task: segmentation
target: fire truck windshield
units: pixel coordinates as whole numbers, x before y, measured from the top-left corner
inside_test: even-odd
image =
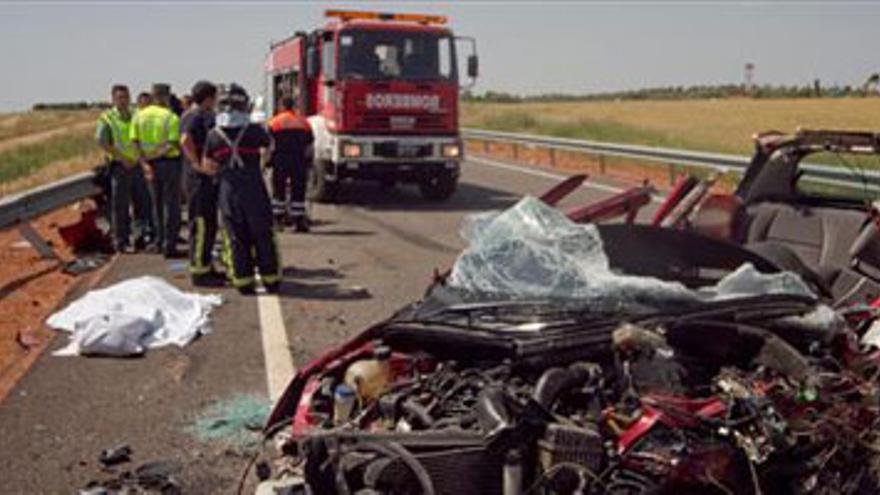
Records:
[[[350,79],[380,80],[384,79],[407,80],[443,80],[453,82],[457,82],[457,74],[453,39],[450,35],[425,32],[361,30],[346,30],[339,34],[339,78]]]

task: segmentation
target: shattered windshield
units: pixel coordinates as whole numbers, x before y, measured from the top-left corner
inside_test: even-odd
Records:
[[[744,263],[722,276],[712,287],[692,288],[678,281],[625,273],[613,267],[603,239],[596,225],[575,224],[559,211],[534,198],[527,197],[508,210],[472,215],[465,219],[460,234],[469,244],[456,261],[445,286],[434,290],[419,308],[416,318],[434,320],[466,319],[469,324],[484,323],[523,325],[548,320],[572,319],[581,321],[615,314],[637,314],[699,306],[705,302],[773,294],[812,298],[813,293],[798,276],[790,272],[762,273],[750,263]]]
[[[371,80],[384,79],[423,80],[445,80],[453,82],[457,80],[454,46],[451,36],[439,33],[399,31],[349,30],[341,32],[339,40],[340,77]]]

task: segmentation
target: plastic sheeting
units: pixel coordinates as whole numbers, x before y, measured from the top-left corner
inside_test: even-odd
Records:
[[[119,356],[140,354],[146,349],[169,345],[186,346],[197,337],[210,332],[209,316],[212,308],[222,303],[220,296],[184,293],[160,278],[144,276],[119,283],[106,288],[92,291],[53,315],[47,321],[48,326],[71,333],[69,345],[55,352],[56,356],[88,354]]]
[[[469,291],[502,294],[517,298],[546,298],[577,299],[591,302],[624,303],[646,303],[682,300],[694,301],[698,296],[681,284],[648,277],[621,275],[612,272],[598,230],[592,225],[583,225],[572,222],[560,211],[535,198],[527,196],[509,209],[499,213],[484,213],[467,217],[461,229],[461,235],[469,244],[454,265],[449,285]]]
[[[649,277],[620,274],[612,271],[598,230],[592,225],[575,224],[560,211],[533,197],[526,197],[506,211],[476,214],[465,218],[460,235],[468,242],[468,246],[455,263],[449,282],[451,286],[469,291],[491,294],[502,294],[514,298],[553,298],[582,300],[585,304],[617,305],[638,304],[663,305],[757,294],[792,294],[812,296],[811,290],[794,273],[762,274],[750,264],[745,264],[724,278],[713,288],[694,291],[677,282],[671,282]]]
[[[735,297],[744,295],[783,294],[816,297],[813,293],[798,275],[792,272],[782,272],[770,274],[761,273],[750,263],[745,263],[717,283],[713,290],[714,296],[719,299]]]

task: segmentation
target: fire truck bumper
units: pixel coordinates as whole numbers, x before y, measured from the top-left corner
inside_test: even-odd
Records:
[[[392,180],[400,182],[418,182],[431,177],[442,175],[458,177],[464,147],[458,137],[427,138],[423,137],[385,137],[341,136],[334,147],[333,160],[326,171],[329,180],[340,180],[349,178],[371,180]]]
[[[429,177],[443,175],[459,176],[459,162],[455,161],[443,162],[416,162],[410,163],[388,162],[379,162],[375,161],[369,162],[345,161],[335,164],[335,170],[328,170],[328,177],[332,179],[343,180],[348,178],[370,180],[393,180],[401,182],[419,182]]]

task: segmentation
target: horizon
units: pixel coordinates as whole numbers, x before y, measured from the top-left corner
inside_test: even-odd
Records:
[[[476,36],[482,71],[473,92],[497,91],[521,95],[554,94],[582,95],[676,86],[743,84],[745,63],[755,63],[754,85],[807,86],[818,78],[824,86],[860,86],[870,74],[880,71],[880,62],[870,49],[880,5],[855,2],[820,4],[813,2],[628,2],[613,5],[606,2],[514,2],[510,4],[484,0],[441,4],[418,2],[285,2],[265,1],[250,3],[187,1],[178,3],[141,1],[116,4],[104,2],[14,2],[0,4],[0,68],[6,76],[0,111],[29,109],[35,102],[104,101],[111,83],[126,82],[135,93],[158,81],[170,82],[178,94],[186,94],[194,80],[206,78],[220,82],[239,81],[253,93],[262,92],[262,65],[270,41],[283,38],[298,30],[310,30],[324,23],[323,12],[329,8],[432,13],[446,15],[455,34]]]

